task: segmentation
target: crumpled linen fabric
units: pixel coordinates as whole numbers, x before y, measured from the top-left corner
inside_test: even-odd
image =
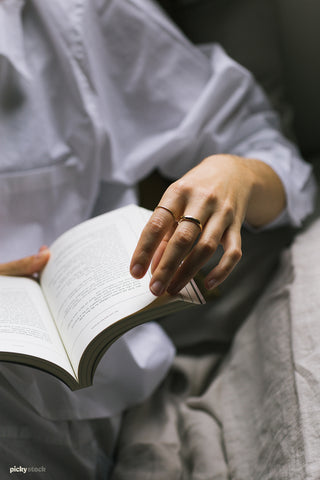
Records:
[[[319,449],[320,445],[318,432],[320,424],[319,403],[320,370],[319,353],[319,286],[320,278],[318,241],[320,224],[318,219],[295,239],[291,247],[283,252],[280,264],[272,280],[237,333],[230,348],[223,352],[188,348],[188,353],[179,353],[166,380],[148,400],[127,412],[123,419],[112,480],[163,480],[167,478],[181,480],[293,480],[317,480],[320,475]]]

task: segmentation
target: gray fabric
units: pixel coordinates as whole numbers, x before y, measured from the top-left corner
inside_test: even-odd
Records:
[[[179,355],[169,376],[151,399],[127,413],[124,418],[112,480],[166,480],[215,480],[219,479],[254,480],[315,480],[320,478],[320,464],[319,460],[320,442],[319,432],[320,418],[319,400],[320,378],[320,323],[318,318],[320,303],[320,266],[318,260],[318,240],[320,233],[320,220],[315,220],[296,238],[291,247],[282,254],[281,263],[273,279],[236,335],[230,350],[226,355],[215,353]]]
[[[44,418],[38,414],[33,407],[26,402],[24,397],[18,395],[9,383],[1,375],[1,381],[6,388],[3,388],[1,396],[0,421],[0,476],[1,480],[12,478],[29,478],[49,480],[71,480],[75,479],[96,480],[105,480],[112,465],[112,456],[122,416],[115,416],[111,419],[105,418],[77,421],[54,421]],[[26,473],[11,473],[14,466],[29,469]],[[41,469],[37,471],[29,471],[33,468]]]

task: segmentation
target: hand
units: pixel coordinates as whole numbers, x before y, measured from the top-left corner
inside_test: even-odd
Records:
[[[152,277],[149,289],[158,296],[167,291],[171,294],[177,294],[195,274],[199,271],[215,252],[220,243],[223,247],[224,253],[219,263],[206,277],[206,288],[211,289],[219,285],[231,272],[242,256],[240,231],[244,219],[255,226],[261,226],[271,221],[281,212],[285,205],[285,193],[280,179],[269,166],[258,160],[248,159],[231,155],[215,155],[207,158],[168,188],[158,204],[169,209],[157,208],[144,228],[131,261],[131,274],[136,278],[143,278],[152,260]],[[200,222],[200,226],[194,221],[184,220],[178,223],[175,219],[179,219],[183,215],[192,217]],[[200,231],[202,225],[204,230]]]
[[[44,267],[50,257],[50,253],[46,246],[42,246],[39,250],[38,254],[30,256],[17,260],[6,263],[0,264],[0,275],[19,276],[30,276],[40,272]]]

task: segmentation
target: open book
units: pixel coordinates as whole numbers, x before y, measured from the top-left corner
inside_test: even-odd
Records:
[[[149,291],[150,273],[140,280],[133,279],[129,272],[129,263],[141,232],[151,212],[140,207],[130,205],[94,218],[82,223],[63,234],[50,246],[51,256],[40,278],[40,284],[31,278],[0,276],[0,360],[21,363],[39,368],[58,377],[73,390],[92,385],[94,372],[100,359],[110,345],[120,336],[133,327],[145,322],[173,312],[188,305],[206,303],[194,280],[189,283],[175,298],[166,294],[158,298]]]

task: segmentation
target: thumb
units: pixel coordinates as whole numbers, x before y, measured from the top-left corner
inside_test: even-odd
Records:
[[[43,246],[36,255],[25,257],[21,259],[1,264],[0,265],[0,275],[25,276],[31,275],[39,272],[42,270],[49,259],[50,255],[50,251],[47,247]]]

